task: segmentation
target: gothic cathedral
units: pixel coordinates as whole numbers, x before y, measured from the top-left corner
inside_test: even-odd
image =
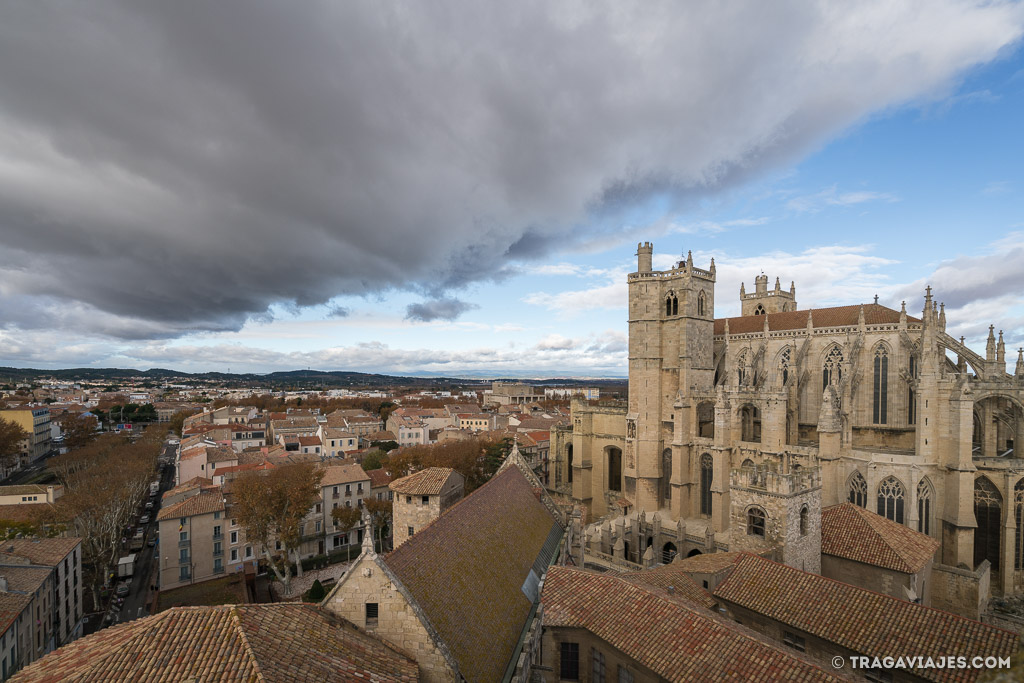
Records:
[[[638,270],[628,276],[629,391],[627,404],[573,403],[573,427],[551,435],[556,487],[588,508],[587,546],[641,564],[704,552],[774,549],[782,562],[807,571],[819,572],[821,508],[848,501],[932,537],[942,544],[936,562],[970,575],[988,571],[992,594],[1018,593],[1024,584],[1022,512],[1024,505],[1024,460],[1016,456],[1015,445],[1024,441],[1024,359],[1018,354],[1015,376],[1006,372],[1004,343],[991,327],[984,357],[946,333],[945,311],[927,288],[920,318],[876,303],[799,310],[793,283],[787,289],[759,274],[752,293],[740,288],[741,317],[715,318],[715,263],[698,269],[690,256],[665,271],[652,270],[653,244],[638,244]]]

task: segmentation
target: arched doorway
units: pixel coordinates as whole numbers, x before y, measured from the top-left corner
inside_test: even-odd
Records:
[[[668,542],[664,544],[662,551],[662,560],[664,564],[670,564],[678,553],[677,549],[674,543]]]
[[[995,485],[986,477],[982,476],[975,481],[974,491],[975,495],[974,507],[977,526],[975,530],[974,547],[974,568],[986,559],[990,562],[992,575],[998,574],[1000,567],[999,559],[1000,555],[1001,517],[1002,497]]]
[[[690,551],[687,555],[687,557],[691,557],[702,554],[700,550],[695,548]]]

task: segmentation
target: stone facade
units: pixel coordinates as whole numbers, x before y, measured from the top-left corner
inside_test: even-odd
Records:
[[[430,683],[447,683],[455,680],[453,669],[404,592],[375,554],[365,552],[358,559],[323,603],[323,607],[409,654],[420,666],[420,681]],[[368,605],[376,605],[377,621],[372,620],[372,610]]]
[[[757,276],[753,294],[741,290],[742,317],[715,320],[715,265],[698,269],[690,256],[664,271],[652,270],[652,244],[638,245],[638,270],[629,275],[629,402],[618,406],[593,406],[574,400],[572,440],[552,437],[552,461],[566,467],[554,480],[571,487],[573,499],[587,506],[594,522],[588,534],[625,511],[659,513],[664,527],[683,519],[688,530],[707,527],[720,549],[746,544],[746,508],[769,495],[738,484],[732,473],[753,467],[785,477],[796,471],[817,470],[815,486],[788,494],[791,503],[808,504],[810,528],[820,528],[820,508],[849,500],[942,542],[936,565],[972,570],[987,559],[991,565],[991,588],[997,595],[1019,592],[1024,585],[1024,570],[1014,548],[1024,545],[1024,530],[1018,530],[1015,511],[1024,507],[1024,461],[1014,450],[1014,443],[1024,443],[1024,353],[1019,353],[1015,375],[1007,374],[1003,338],[991,328],[985,354],[978,354],[947,334],[944,308],[927,288],[920,318],[874,303],[813,310],[797,310],[795,287],[767,289],[767,276]],[[809,541],[791,536],[793,510],[786,504],[778,509],[788,522],[784,531],[768,515],[768,528],[778,530],[777,540],[802,549],[784,562],[813,570]]]

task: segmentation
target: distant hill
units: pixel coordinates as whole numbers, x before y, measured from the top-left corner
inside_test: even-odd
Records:
[[[299,370],[275,372],[266,374],[209,372],[205,373],[189,373],[161,368],[155,368],[143,371],[133,369],[99,368],[40,369],[0,367],[0,383],[29,382],[50,379],[61,381],[129,382],[169,382],[226,384],[236,386],[264,386],[276,388],[299,387],[313,389],[322,388],[419,386],[442,387],[446,386],[487,385],[492,381],[516,381],[536,385],[599,386],[624,383],[626,378],[551,378],[547,379],[493,378],[478,377],[470,378],[437,377],[425,375],[411,376],[397,376],[360,372]]]

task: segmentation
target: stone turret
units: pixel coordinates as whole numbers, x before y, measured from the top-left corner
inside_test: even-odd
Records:
[[[996,341],[994,333],[994,325],[990,325],[988,337],[986,345],[986,360],[993,363],[996,359]]]
[[[653,244],[649,242],[638,243],[638,249],[637,253],[638,261],[638,273],[648,273],[652,272],[653,266]]]
[[[780,280],[777,276],[774,288],[769,291],[768,284],[768,276],[763,273],[755,277],[755,289],[753,293],[747,293],[743,282],[740,289],[741,315],[762,315],[797,310],[797,304],[795,297],[795,284],[791,282],[791,287],[788,292],[782,289]]]
[[[1003,338],[1003,332],[1001,329],[999,332],[997,347],[996,360],[998,364],[1005,367],[1005,344]]]
[[[1015,369],[1015,377],[1019,380],[1024,379],[1024,348],[1018,348],[1018,356]]]

